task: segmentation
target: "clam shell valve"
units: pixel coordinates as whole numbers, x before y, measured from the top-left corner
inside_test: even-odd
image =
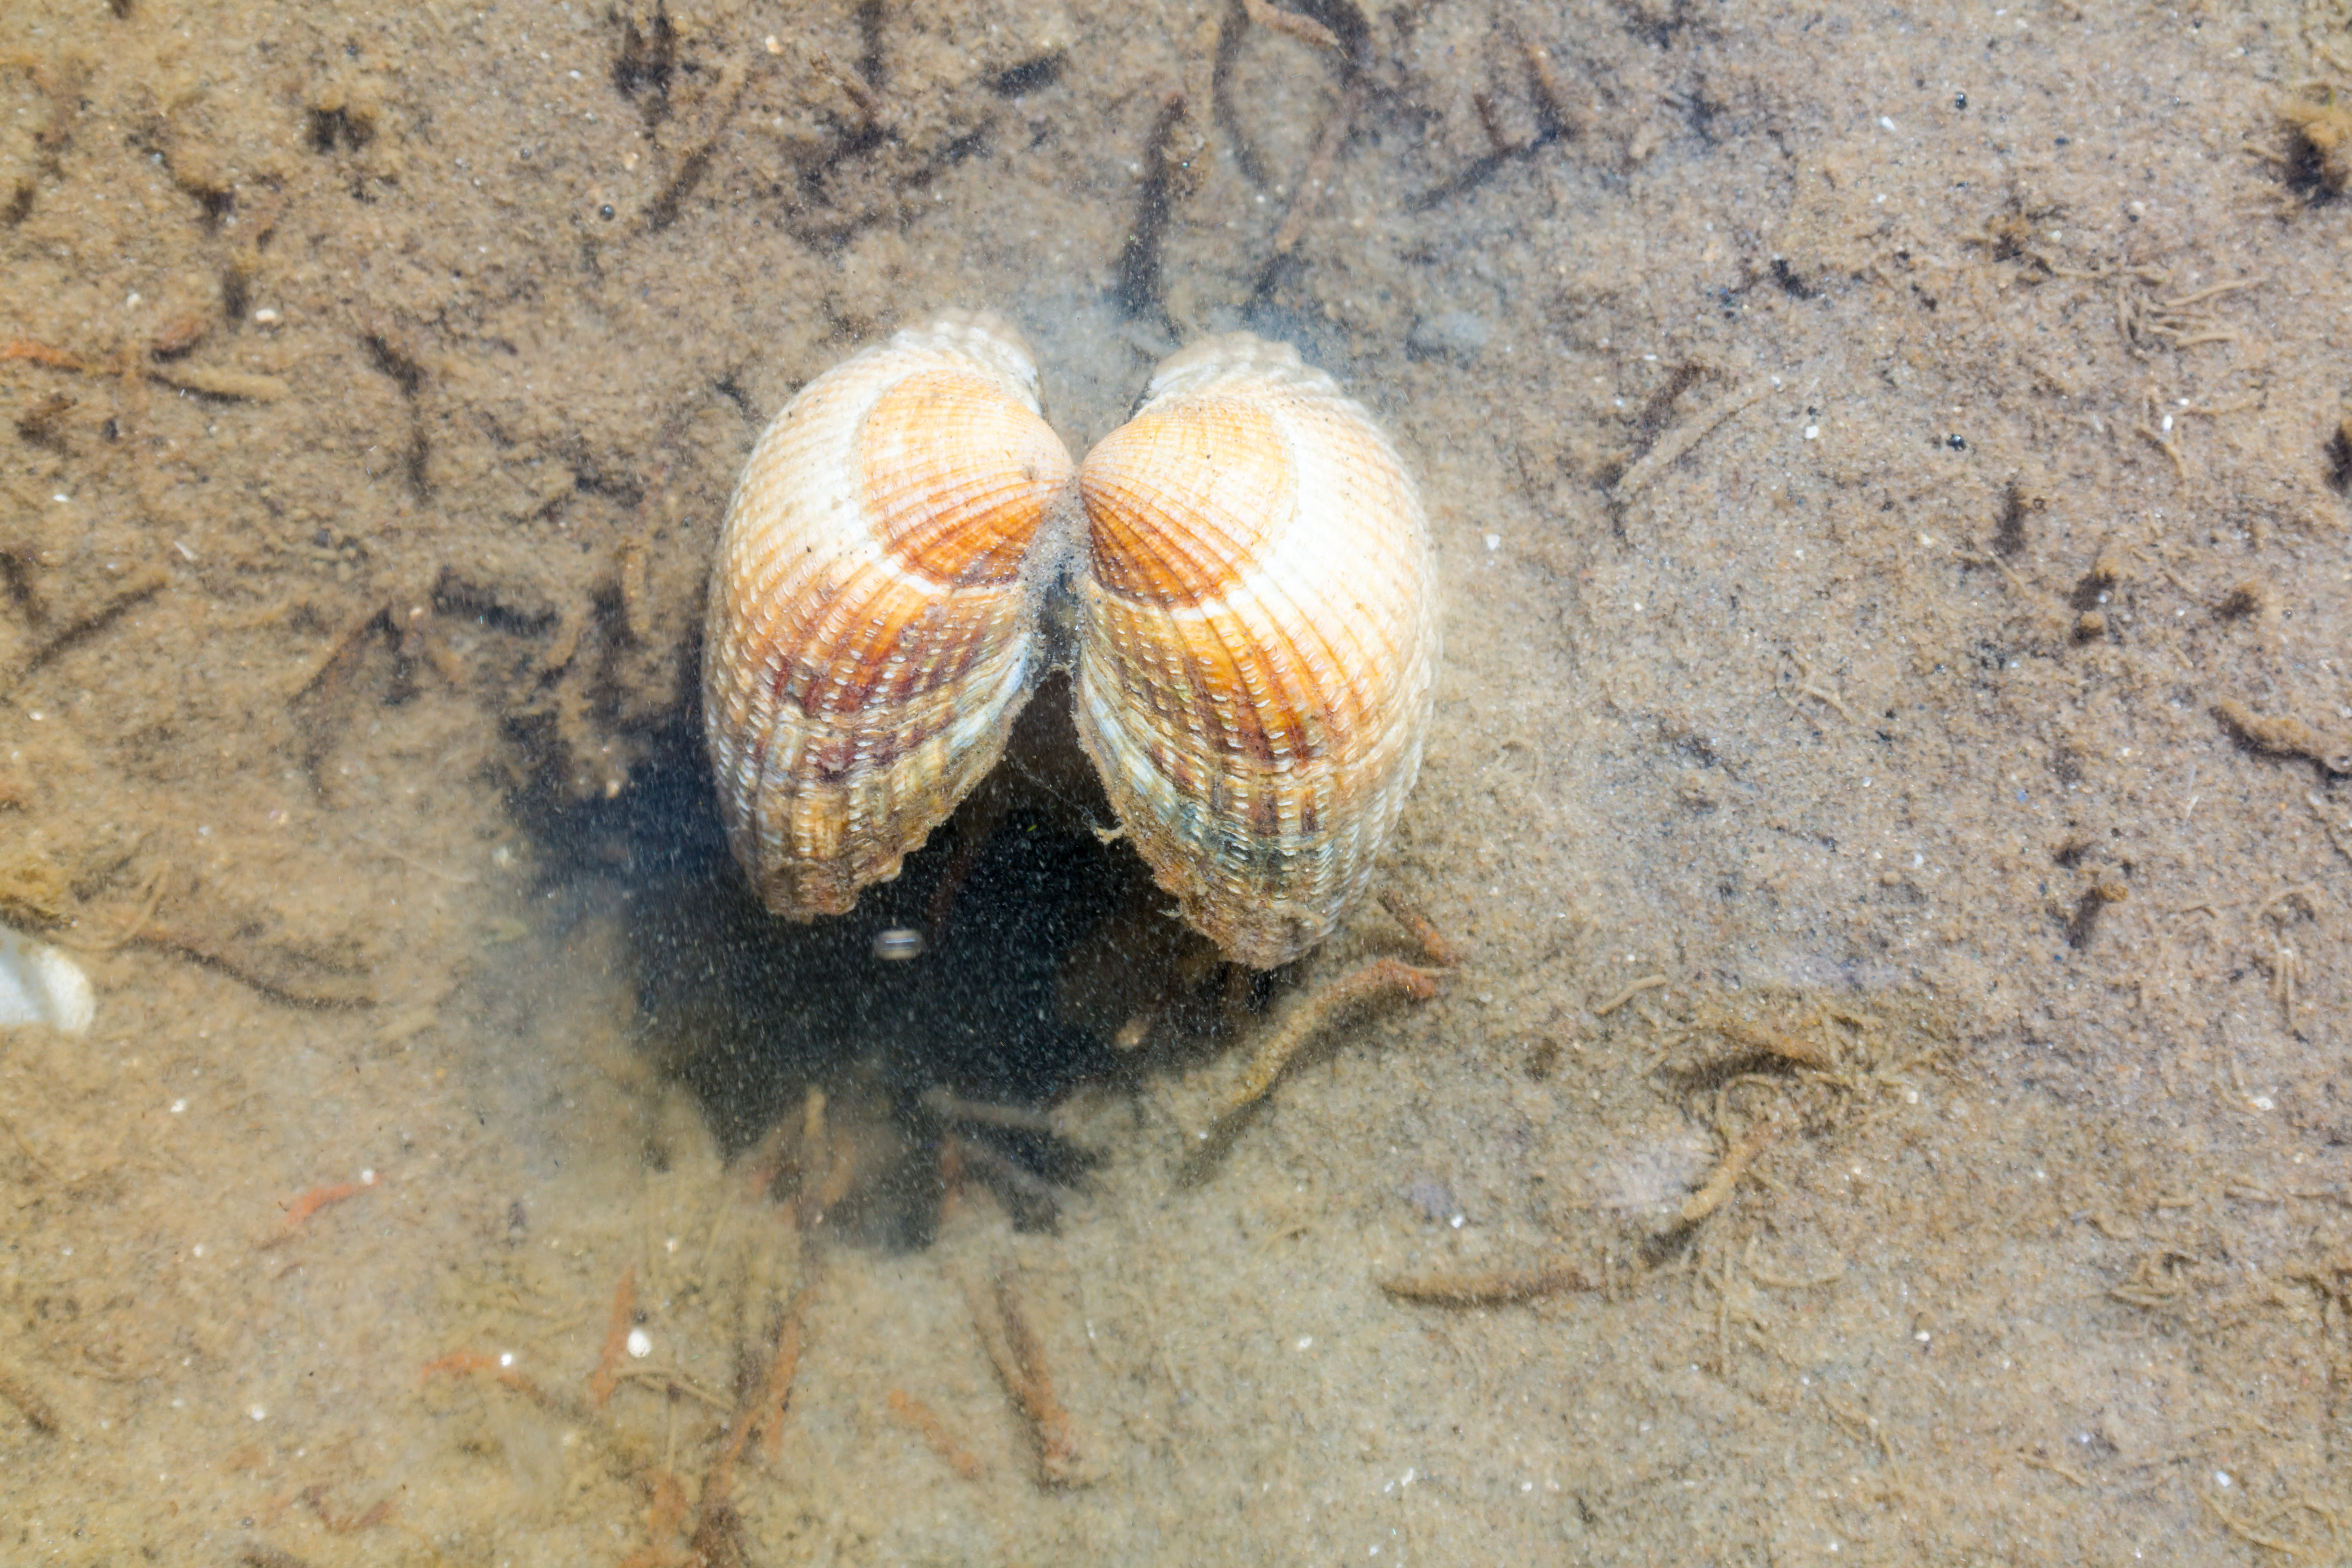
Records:
[[[1431,712],[1438,637],[1427,526],[1411,476],[1368,414],[1287,347],[1239,333],[1196,342],[1157,367],[1136,415],[1076,466],[1040,413],[1035,364],[1016,332],[992,317],[946,315],[853,357],[805,386],[759,439],[730,504],[714,570],[705,657],[706,724],[718,791],[734,852],[770,910],[796,920],[848,910],[864,886],[890,878],[1001,755],[1013,721],[1049,664],[1073,667],[1078,734],[1132,843],[1191,923],[1237,962],[1271,968],[1318,944],[1366,885],[1415,777]],[[1046,646],[1045,600],[1066,583],[1076,597],[1075,649]]]

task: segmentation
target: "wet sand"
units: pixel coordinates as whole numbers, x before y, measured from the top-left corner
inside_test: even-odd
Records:
[[[2343,7],[1319,8],[1312,29],[1235,6],[647,7],[192,8],[125,1],[0,16],[0,918],[71,950],[98,988],[91,1034],[0,1033],[0,1554],[30,1563],[1594,1562],[2331,1561],[2352,1540],[2352,1073],[2345,1020],[2352,973],[2352,218],[2326,88],[2352,89]],[[1379,414],[1423,480],[1443,580],[1446,651],[1433,745],[1382,875],[1464,952],[1433,999],[1351,1012],[1244,1119],[1219,1119],[1254,1040],[1311,988],[1416,944],[1371,901],[1293,969],[1252,984],[1195,963],[1107,820],[1049,689],[997,784],[850,917],[787,928],[751,907],[717,836],[694,697],[705,573],[734,472],[792,391],[857,346],[943,305],[1003,310],[1037,347],[1051,418],[1076,450],[1116,426],[1162,353],[1236,328],[1291,340]],[[940,1116],[938,1092],[1045,1111],[1027,1131]],[[931,924],[923,959],[877,962],[877,929]]]

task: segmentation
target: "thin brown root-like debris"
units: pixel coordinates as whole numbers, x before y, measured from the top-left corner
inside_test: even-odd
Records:
[[[2336,773],[2352,773],[2352,740],[2319,730],[2293,715],[2263,715],[2233,700],[2225,700],[2213,704],[2212,714],[2244,744],[2264,752],[2305,758]]]
[[[280,1002],[322,1011],[375,1006],[373,984],[365,974],[335,968],[276,944],[251,941],[207,927],[159,921],[149,919],[128,939],[129,944],[167,952],[226,974]]]
[[[1349,84],[1322,129],[1273,243],[1273,253],[1277,261],[1298,245],[1328,188],[1339,155],[1352,132],[1365,97],[1361,80]]]
[[[964,1479],[976,1479],[985,1473],[984,1463],[958,1441],[930,1406],[894,1387],[887,1391],[887,1403],[893,1416],[921,1436],[928,1445]]]
[[[264,402],[280,401],[291,394],[291,385],[281,377],[181,363],[142,365],[119,356],[110,360],[97,360],[26,339],[0,342],[0,361],[23,360],[52,368],[85,374],[129,376],[141,374],[177,388],[216,398]]]
[[[1706,1218],[1727,1202],[1738,1183],[1781,1130],[1778,1119],[1762,1121],[1732,1143],[1708,1180],[1688,1196],[1675,1216],[1677,1228],[1687,1229]]]
[[[1656,973],[1637,979],[1622,987],[1611,997],[1592,1009],[1595,1018],[1605,1017],[1644,992],[1663,988],[1668,984],[1668,977],[1663,973]]]
[[[1688,452],[1723,423],[1775,390],[1771,379],[1760,376],[1727,393],[1661,438],[1621,474],[1613,489],[1613,499],[1622,501],[1631,498]]]
[[[42,1435],[54,1436],[59,1432],[59,1423],[55,1410],[45,1398],[11,1370],[0,1366],[0,1398],[15,1405],[28,1425]]]
[[[807,1307],[814,1281],[797,1289],[780,1323],[768,1373],[760,1394],[755,1417],[761,1437],[761,1453],[772,1467],[782,1460],[784,1417],[787,1414],[803,1346],[803,1334]]]
[[[728,1418],[720,1448],[712,1460],[702,1485],[691,1538],[692,1553],[683,1561],[704,1565],[740,1563],[740,1518],[732,1500],[735,1479],[744,1448],[755,1435],[764,1434],[763,1450],[772,1466],[781,1458],[782,1430],[802,1349],[802,1326],[814,1279],[800,1286],[779,1320],[768,1370]]]
[[[1462,954],[1421,909],[1402,895],[1391,890],[1382,890],[1378,900],[1392,919],[1412,936],[1432,965],[1443,969],[1455,968],[1462,963]]]
[[[933,1086],[919,1096],[917,1103],[923,1111],[941,1121],[1037,1133],[1049,1136],[1066,1135],[1062,1119],[1055,1112],[1034,1107],[975,1101],[960,1098],[942,1087]]]
[[[1018,1296],[1011,1282],[1001,1274],[985,1289],[967,1275],[962,1281],[977,1331],[1007,1393],[1030,1426],[1036,1447],[1040,1482],[1054,1487],[1083,1486],[1090,1481],[1070,1415],[1056,1396],[1042,1345],[1022,1312]]]
[[[825,1213],[843,1200],[852,1187],[856,1173],[856,1147],[848,1138],[836,1142],[830,1133],[826,1117],[827,1100],[822,1089],[811,1088],[804,1101],[800,1149],[802,1184],[795,1205],[797,1225],[805,1232],[822,1225]]]
[[[1551,1262],[1528,1267],[1470,1271],[1436,1270],[1380,1280],[1380,1288],[1387,1294],[1401,1300],[1451,1307],[1469,1307],[1517,1303],[1563,1293],[1592,1290],[1597,1287],[1581,1270],[1562,1263]]]
[[[235,1561],[243,1568],[312,1568],[309,1561],[292,1552],[265,1542],[252,1542],[241,1547]]]
[[[1381,959],[1338,978],[1303,998],[1259,1044],[1226,1110],[1231,1115],[1264,1097],[1304,1045],[1338,1012],[1361,1002],[1395,993],[1423,1002],[1435,994],[1436,974],[1393,959]]]
[[[428,1382],[437,1376],[478,1373],[486,1375],[541,1408],[554,1411],[572,1418],[582,1418],[587,1412],[573,1401],[557,1398],[522,1373],[485,1352],[460,1351],[437,1358],[422,1368],[421,1377]]]
[[[1269,0],[1244,0],[1244,10],[1252,23],[1317,47],[1338,53],[1341,47],[1340,40],[1329,28],[1306,16],[1276,5]]]
[[[1729,1044],[1780,1062],[1826,1072],[1834,1070],[1840,1065],[1833,1042],[1822,1037],[1817,1028],[1809,1034],[1803,1027],[1776,1027],[1749,1019],[1726,1017],[1708,1021],[1706,1026]]]
[[[635,1272],[633,1267],[625,1269],[615,1287],[609,1316],[607,1332],[597,1363],[586,1380],[592,1406],[598,1409],[605,1408],[618,1384],[628,1332],[634,1325],[635,1300]]]
[[[1533,38],[1522,36],[1518,41],[1529,73],[1531,93],[1535,100],[1542,132],[1548,137],[1572,134],[1582,129],[1571,116],[1570,92],[1559,76],[1549,49]]]

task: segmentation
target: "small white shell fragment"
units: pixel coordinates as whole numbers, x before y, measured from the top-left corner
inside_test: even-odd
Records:
[[[630,1330],[625,1342],[628,1352],[633,1358],[643,1359],[650,1355],[652,1348],[650,1337],[641,1327]]]
[[[0,927],[0,1027],[45,1022],[63,1034],[79,1035],[89,1031],[94,1018],[94,996],[89,981],[79,965],[63,952],[5,927]]]
[[[895,927],[877,931],[872,941],[872,954],[878,960],[896,962],[910,961],[920,956],[927,947],[922,931],[909,928]]]

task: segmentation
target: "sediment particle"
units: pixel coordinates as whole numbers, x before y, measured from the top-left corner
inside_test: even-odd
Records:
[[[1593,1282],[1580,1270],[1559,1262],[1523,1268],[1507,1268],[1471,1272],[1438,1271],[1395,1277],[1380,1281],[1380,1288],[1392,1298],[1424,1304],[1457,1307],[1510,1304],[1562,1293],[1595,1289]]]
[[[1727,1203],[1739,1182],[1780,1131],[1778,1121],[1768,1121],[1754,1128],[1729,1147],[1710,1178],[1687,1198],[1677,1214],[1676,1223],[1679,1229],[1696,1226]]]
[[[2329,88],[2320,102],[2294,99],[2282,105],[2279,113],[2290,135],[2289,181],[2329,196],[2342,196],[2352,188],[2352,98]]]
[[[1228,1107],[1235,1111],[1262,1098],[1273,1086],[1299,1050],[1334,1013],[1358,1002],[1397,991],[1416,1000],[1426,1000],[1434,994],[1436,975],[1393,959],[1381,959],[1342,976],[1304,998],[1258,1046]]]
[[[42,1395],[9,1369],[0,1366],[0,1398],[15,1405],[28,1425],[42,1435],[54,1436],[59,1432],[59,1422],[54,1408]]]
[[[1094,1479],[1082,1452],[1072,1416],[1057,1398],[1041,1342],[1027,1322],[1012,1282],[1000,1276],[989,1291],[967,1277],[964,1283],[975,1327],[1010,1398],[1030,1425],[1036,1446],[1040,1480],[1049,1486],[1071,1487],[1087,1484]]]
[[[2352,739],[2318,730],[2293,715],[2263,715],[2231,699],[2213,704],[2212,713],[2242,742],[2259,752],[2306,758],[2333,773],[2352,773]]]

